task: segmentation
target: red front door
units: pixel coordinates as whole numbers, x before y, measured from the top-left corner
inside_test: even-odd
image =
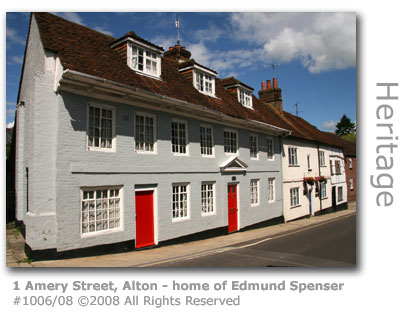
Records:
[[[141,191],[135,192],[135,196],[136,232],[136,236],[135,247],[138,248],[153,245],[155,244],[154,239],[154,208],[153,191]]]
[[[228,185],[228,232],[233,232],[238,230],[238,218],[237,197],[237,185],[235,184],[231,184],[233,185]]]

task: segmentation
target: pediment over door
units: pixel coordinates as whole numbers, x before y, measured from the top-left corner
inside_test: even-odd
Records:
[[[246,172],[248,165],[237,157],[238,156],[233,156],[225,161],[220,165],[220,169],[222,173],[227,172]]]

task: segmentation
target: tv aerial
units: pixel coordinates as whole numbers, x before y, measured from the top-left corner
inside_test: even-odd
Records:
[[[295,112],[297,117],[300,115],[298,114],[302,112],[300,111],[298,105],[299,107],[300,102],[298,102],[294,104],[293,107],[294,109],[295,107]]]

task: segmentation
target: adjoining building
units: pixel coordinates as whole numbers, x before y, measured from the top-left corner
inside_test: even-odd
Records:
[[[282,92],[278,86],[277,79],[273,79],[273,86],[270,81],[262,82],[262,89],[259,93],[259,99],[271,108],[267,113],[273,118],[278,118],[282,120],[281,127],[291,130],[291,134],[282,138],[283,207],[285,222],[303,217],[336,211],[347,207],[347,192],[345,176],[344,159],[342,148],[338,137],[334,138],[326,133],[321,131],[303,119],[284,111],[282,105]]]

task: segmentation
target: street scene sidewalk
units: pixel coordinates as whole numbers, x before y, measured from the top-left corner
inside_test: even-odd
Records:
[[[197,241],[192,241],[144,250],[113,254],[69,259],[38,261],[34,262],[27,258],[24,252],[24,240],[20,232],[14,228],[14,224],[7,225],[7,249],[6,266],[9,267],[132,267],[136,266],[141,267],[148,267],[151,265],[173,259],[181,258],[189,255],[205,253],[210,251],[244,242],[256,240],[268,236],[276,236],[284,232],[289,232],[314,226],[333,220],[338,219],[356,212],[356,202],[352,202],[348,204],[348,209],[332,213],[293,221],[275,225],[216,237]]]

